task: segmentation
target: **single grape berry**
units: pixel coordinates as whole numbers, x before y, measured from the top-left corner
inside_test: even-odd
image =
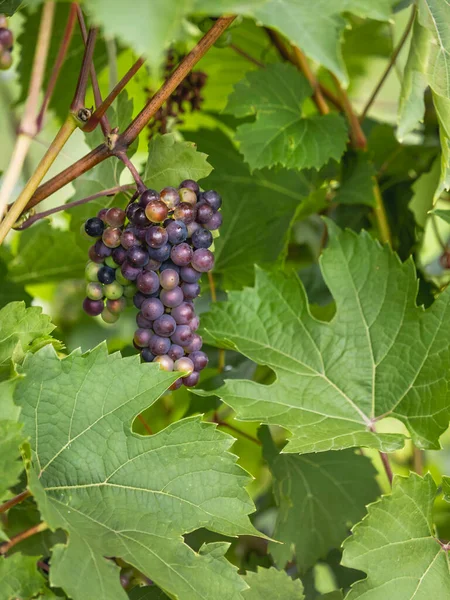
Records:
[[[179,191],[179,195],[181,199],[182,202],[194,205],[197,203],[197,197],[196,193],[192,190],[188,188],[181,188]]]
[[[108,308],[105,307],[102,312],[101,315],[102,320],[106,323],[111,324],[116,323],[119,318],[119,314],[117,314],[110,312]]]
[[[192,234],[192,243],[195,249],[202,248],[208,248],[212,245],[213,241],[213,237],[210,231],[206,229],[200,228]]]
[[[193,331],[194,332],[198,330],[200,324],[200,320],[198,315],[195,315],[189,322],[188,324],[192,332]]]
[[[182,302],[181,304],[173,309],[171,314],[178,326],[179,325],[188,325],[191,320],[193,319],[195,314],[193,305],[187,302]]]
[[[150,298],[145,300],[144,300],[141,306],[141,311],[144,317],[151,321],[155,320],[164,314],[164,306],[162,302],[157,298]]]
[[[179,189],[185,188],[189,189],[193,191],[197,194],[198,193],[200,189],[198,184],[196,181],[189,179],[182,181],[179,186]]]
[[[143,303],[148,297],[147,295],[139,291],[134,294],[133,298],[133,302],[134,306],[138,309],[141,309]]]
[[[105,222],[112,227],[121,227],[124,223],[126,215],[125,211],[117,207],[113,207],[108,209],[105,215]]]
[[[114,248],[111,255],[115,263],[119,265],[122,265],[126,258],[127,254],[127,252],[125,248],[121,246],[116,247],[118,248]]]
[[[137,237],[135,232],[131,229],[125,229],[122,233],[121,235],[120,242],[123,248],[127,250],[134,246],[140,245],[140,242]]]
[[[97,216],[99,218],[106,224],[105,218],[108,210],[107,208],[103,208],[98,211]]]
[[[179,281],[179,277],[178,272],[173,269],[168,268],[161,272],[159,279],[161,287],[166,290],[170,290],[178,286]]]
[[[202,274],[198,271],[189,266],[185,266],[187,267],[181,267],[180,274],[181,279],[183,282],[190,283],[195,283],[200,279]]]
[[[205,200],[197,204],[197,208],[196,221],[201,224],[206,224],[213,216],[214,212],[212,208]]]
[[[212,208],[214,212],[218,210],[221,207],[222,203],[222,199],[220,195],[215,191],[213,190],[208,190],[210,191],[203,192],[202,195],[202,199],[206,201]]]
[[[172,358],[169,357],[171,356],[165,355],[160,355],[156,357],[155,358],[153,362],[154,362],[159,364],[161,369],[169,372],[173,371],[174,362]]]
[[[97,255],[103,258],[105,258],[112,255],[112,249],[106,246],[101,240],[96,240],[98,241],[94,244],[94,248]]]
[[[133,340],[136,345],[141,348],[148,347],[151,339],[153,335],[150,329],[142,328],[138,328],[135,332]]]
[[[159,336],[154,334],[150,341],[149,348],[151,352],[155,355],[163,355],[167,354],[171,346],[171,342],[169,338]]]
[[[185,345],[185,351],[190,354],[197,351],[201,350],[203,343],[201,336],[195,333],[193,333],[191,339],[188,344]]]
[[[186,202],[182,202],[175,208],[174,213],[174,220],[180,220],[186,224],[190,223],[194,221],[196,217],[196,207]]]
[[[176,206],[180,203],[180,197],[179,193],[177,189],[169,186],[163,189],[160,194],[161,199],[166,205],[169,210],[170,211],[174,210]]]
[[[139,246],[132,246],[127,252],[127,259],[129,263],[136,267],[143,267],[147,264],[149,260],[149,256],[147,251],[143,248]]]
[[[151,200],[147,205],[145,209],[145,214],[148,220],[154,223],[162,223],[167,217],[168,213],[168,209],[166,205],[163,201],[159,200]]]
[[[160,294],[160,298],[164,305],[169,308],[174,308],[180,305],[183,301],[184,297],[183,292],[181,288],[178,286],[170,290],[163,289]]]
[[[182,380],[183,384],[187,387],[194,387],[198,384],[199,378],[199,374],[197,371],[193,371],[190,375],[187,376],[182,378]]]
[[[102,240],[104,244],[108,247],[113,249],[118,247],[121,243],[121,239],[122,231],[118,228],[109,227],[104,230],[102,236]]]
[[[135,211],[132,218],[132,223],[140,227],[144,227],[148,225],[149,221],[146,216],[145,209],[139,206],[137,210],[135,210]]]
[[[103,292],[103,285],[98,282],[89,282],[86,287],[86,296],[90,299],[94,300],[98,300],[102,299],[104,295]]]
[[[220,212],[216,212],[207,223],[204,224],[204,227],[210,231],[219,229],[221,227],[222,223],[222,215]]]
[[[166,261],[170,257],[172,246],[168,243],[160,248],[149,248],[148,253],[149,257],[160,262]]]
[[[194,251],[191,262],[193,268],[200,272],[206,272],[212,270],[214,263],[214,256],[210,250],[201,248]]]
[[[145,270],[153,271],[157,271],[159,270],[161,266],[161,262],[154,259],[150,257],[149,260],[149,262],[144,266]]]
[[[106,306],[111,313],[114,314],[119,314],[125,310],[127,302],[126,301],[125,297],[121,296],[123,297],[121,297],[117,299],[108,299],[106,302]]]
[[[140,273],[142,272],[142,268],[134,266],[127,260],[126,260],[122,263],[120,271],[124,278],[130,281],[135,281]]]
[[[169,388],[169,390],[174,391],[175,391],[180,388],[183,384],[183,382],[181,378],[178,378]]]
[[[193,221],[193,222],[186,225],[187,228],[188,238],[191,238],[194,232],[198,230],[198,229],[202,227],[200,224],[195,221]]]
[[[136,280],[136,284],[139,290],[143,293],[148,295],[158,291],[160,285],[158,276],[155,272],[151,271],[142,271],[138,276]]]
[[[183,243],[173,246],[170,253],[171,260],[177,265],[181,267],[189,265],[191,261],[193,256],[193,252],[191,248],[188,243],[184,242]]]
[[[180,346],[176,344],[172,344],[169,351],[168,350],[168,355],[175,361],[184,356],[184,349]]]
[[[0,47],[3,49],[9,50],[13,47],[14,39],[12,31],[7,28],[3,27],[1,28],[0,29]]]
[[[119,283],[116,281],[112,282],[112,283],[105,285],[103,290],[104,292],[104,296],[108,299],[114,300],[119,298],[122,297],[123,293],[123,286]]]
[[[3,51],[0,55],[0,70],[7,70],[11,67],[13,62],[13,58],[11,53],[7,51]]]
[[[85,276],[87,280],[93,282],[97,282],[98,280],[98,272],[100,268],[101,268],[99,264],[97,264],[94,262],[88,262],[85,269]]]
[[[145,363],[146,362],[153,362],[153,361],[155,357],[151,352],[149,348],[143,348],[141,351],[141,356]]]
[[[89,248],[88,254],[90,261],[96,263],[100,266],[104,261],[104,257],[99,256],[96,251],[95,246],[96,245],[94,245]]]
[[[179,220],[174,220],[169,222],[166,226],[166,231],[168,235],[168,241],[172,244],[177,244],[183,242],[187,239],[188,231],[187,233],[187,228],[184,222]]]
[[[151,330],[153,324],[152,321],[151,321],[147,319],[143,316],[142,312],[139,312],[136,316],[136,324],[137,324],[139,328]]]
[[[87,220],[84,227],[86,232],[89,236],[97,238],[101,237],[105,227],[104,221],[97,217],[93,217]]]
[[[175,331],[177,327],[175,320],[170,314],[164,314],[154,321],[153,325],[153,329],[156,334],[162,337],[170,337]]]
[[[112,256],[112,255],[108,257],[107,257],[104,262],[105,264],[106,265],[111,267],[115,269],[119,266],[114,260]]]
[[[198,297],[200,293],[201,289],[199,284],[197,283],[182,283],[181,286],[182,291],[185,299],[188,300],[192,300]]]
[[[189,345],[192,340],[194,335],[188,325],[178,325],[174,334],[170,337],[173,343],[183,347]]]
[[[167,243],[169,238],[168,233],[164,227],[158,226],[152,226],[146,231],[145,240],[149,247],[157,249],[163,246]]]
[[[137,210],[141,208],[139,204],[136,202],[132,202],[127,206],[126,211],[126,215],[129,221],[133,222],[133,218]]]
[[[98,272],[98,279],[100,283],[107,284],[111,284],[115,279],[115,271],[114,269],[110,267],[105,265],[105,266],[101,267]]]
[[[160,199],[160,196],[156,190],[150,189],[148,189],[142,193],[139,199],[139,205],[145,209],[145,208],[151,201]]]
[[[168,259],[161,264],[160,269],[160,273],[168,269],[171,269],[175,271],[179,274],[180,274],[181,267],[180,267],[174,263],[173,262],[172,260]]]
[[[190,354],[189,353],[189,357],[192,361],[194,365],[194,370],[196,371],[200,371],[207,367],[209,361],[208,357],[205,352],[201,351],[195,351]]]
[[[103,300],[94,300],[89,298],[85,298],[83,302],[83,310],[90,316],[96,316],[100,315],[104,308],[104,304]]]
[[[194,371],[194,364],[192,360],[188,357],[183,357],[175,361],[174,366],[174,370],[183,372],[187,374],[188,375]]]

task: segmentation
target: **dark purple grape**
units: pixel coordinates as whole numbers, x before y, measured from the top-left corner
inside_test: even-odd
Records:
[[[175,391],[180,388],[183,384],[182,380],[183,379],[179,378],[169,387],[169,390],[174,391]]]
[[[83,310],[90,316],[95,316],[100,315],[104,308],[104,304],[103,300],[93,300],[86,297],[83,302]]]
[[[160,197],[159,193],[155,190],[151,189],[148,189],[142,193],[139,199],[139,205],[145,209],[145,208],[151,201],[160,199]]]
[[[188,188],[180,188],[179,193],[182,202],[184,202],[190,204],[194,206],[197,202],[197,197],[196,193],[192,190]]]
[[[166,269],[160,273],[159,279],[161,287],[166,290],[170,290],[178,286],[179,281],[179,277],[178,272],[173,269]]]
[[[151,258],[160,262],[164,262],[170,257],[172,246],[168,243],[160,248],[155,249],[151,248],[148,249],[148,253]]]
[[[97,240],[97,241],[94,245],[95,251],[97,255],[103,258],[106,258],[112,254],[112,249],[106,246],[101,240]]]
[[[116,270],[111,267],[105,265],[100,268],[97,275],[99,282],[105,284],[111,284],[115,279],[115,271]]]
[[[123,247],[127,250],[135,246],[140,245],[140,243],[138,239],[134,230],[130,229],[126,229],[122,232],[120,242]]]
[[[145,264],[145,270],[151,271],[155,271],[159,270],[161,266],[161,262],[156,260],[155,259],[150,257],[148,262],[146,266]]]
[[[120,246],[112,250],[112,255],[111,255],[116,264],[121,265],[122,265],[126,258],[127,253],[126,249],[121,246]]]
[[[132,221],[136,226],[143,227],[148,226],[149,222],[146,216],[145,209],[141,208],[143,207],[138,207],[138,209],[134,212],[133,216]]]
[[[137,346],[141,348],[148,347],[151,340],[154,334],[149,329],[145,328],[140,328],[135,331],[134,338],[134,342]]]
[[[164,355],[160,355],[155,357],[154,362],[159,364],[161,369],[169,372],[173,371],[173,369],[174,361],[166,354]]]
[[[198,193],[200,189],[198,183],[195,181],[191,179],[187,179],[182,181],[179,186],[179,189],[183,188],[187,188],[195,192],[196,193]]]
[[[172,344],[168,352],[168,355],[175,361],[184,356],[184,349],[180,346],[176,344]]]
[[[203,343],[202,337],[199,335],[195,333],[194,332],[191,340],[185,347],[185,351],[190,354],[197,351],[201,350]]]
[[[95,249],[95,245],[94,245],[89,248],[88,255],[90,260],[98,264],[102,264],[104,260],[104,258],[98,255]]]
[[[168,209],[165,203],[161,200],[153,200],[148,203],[145,209],[145,214],[148,220],[154,223],[162,223],[167,217],[168,213]]]
[[[139,291],[134,294],[133,299],[134,306],[138,309],[140,309],[143,303],[147,298],[148,300],[148,296],[143,293]]]
[[[201,248],[194,251],[191,262],[193,268],[200,272],[206,272],[212,270],[214,263],[214,256],[210,250],[203,248]]]
[[[135,266],[129,263],[127,259],[122,263],[121,268],[121,272],[123,276],[124,277],[130,281],[135,281],[138,276],[141,272],[142,268]]]
[[[100,218],[96,217],[92,217],[86,221],[84,228],[86,232],[89,236],[97,238],[101,237],[105,227],[104,222]]]
[[[153,226],[146,230],[145,240],[149,247],[157,249],[165,245],[168,241],[168,234],[165,228],[160,226]]]
[[[205,352],[201,351],[196,351],[189,354],[189,358],[193,361],[195,371],[200,371],[207,367],[209,361],[208,357]]]
[[[145,238],[147,229],[147,226],[136,226],[135,229],[135,234],[137,239],[141,242],[145,242]]]
[[[191,330],[194,332],[198,330],[200,324],[200,320],[198,315],[195,315],[189,322],[188,324]]]
[[[153,362],[154,358],[155,358],[153,354],[151,353],[149,348],[143,348],[141,351],[141,356],[144,362]]]
[[[178,191],[175,187],[168,186],[161,191],[160,195],[161,199],[166,205],[169,210],[170,211],[174,210],[176,206],[180,203],[180,196]]]
[[[190,321],[194,318],[195,314],[194,307],[190,303],[186,302],[182,302],[180,305],[174,308],[171,313],[177,324],[178,325],[188,325]]]
[[[113,314],[119,314],[125,310],[126,306],[126,298],[122,296],[121,298],[115,299],[108,299],[106,303],[106,306],[109,311]]]
[[[126,215],[129,220],[129,221],[133,221],[134,216],[136,212],[140,207],[138,203],[136,202],[132,202],[127,206],[126,211]]]
[[[162,355],[167,354],[171,346],[171,342],[169,338],[156,335],[153,335],[150,341],[149,347],[151,352],[155,355]]]
[[[125,211],[121,209],[116,207],[111,207],[113,208],[108,209],[105,216],[105,221],[109,226],[114,227],[121,227],[124,223],[126,215]]]
[[[183,384],[187,387],[193,387],[198,384],[199,378],[199,374],[197,371],[193,371],[192,373],[182,379]]]
[[[173,343],[184,347],[189,345],[193,339],[194,335],[188,325],[179,325],[174,333],[171,337]]]
[[[177,220],[172,220],[167,224],[166,229],[168,236],[168,241],[173,244],[177,244],[183,242],[187,239],[187,228],[183,221]]]
[[[222,203],[222,199],[220,195],[215,191],[213,190],[208,190],[210,191],[203,192],[202,197],[212,208],[214,212],[218,210],[221,207]]]
[[[182,291],[185,299],[188,300],[192,300],[198,297],[200,293],[201,289],[199,284],[197,283],[182,283],[181,286]]]
[[[194,232],[192,236],[192,242],[193,246],[197,249],[202,248],[208,248],[212,245],[213,241],[213,236],[209,230],[202,228],[200,228]]]
[[[127,252],[127,259],[129,263],[136,267],[143,267],[147,264],[149,260],[149,256],[145,249],[139,246],[132,246]]]
[[[204,225],[205,228],[209,230],[216,230],[220,228],[222,224],[222,214],[219,212],[215,212],[217,213],[214,213],[210,220]]]
[[[162,290],[160,294],[160,298],[164,305],[169,308],[173,308],[178,306],[182,303],[184,298],[182,289],[178,286],[170,290]]]
[[[174,370],[184,372],[188,374],[192,373],[194,370],[194,364],[192,360],[188,357],[185,356],[175,361],[174,366]]]
[[[137,324],[139,328],[150,329],[148,330],[152,329],[153,324],[151,320],[145,318],[141,310],[136,316],[136,324]]]
[[[178,265],[175,265],[172,260],[169,259],[161,264],[160,269],[160,273],[168,269],[171,269],[175,271],[179,274],[181,269]]]
[[[185,266],[187,267],[182,267],[180,271],[180,276],[182,281],[188,283],[196,283],[201,277],[201,273],[189,266]]]
[[[173,262],[177,265],[181,267],[189,265],[191,261],[193,256],[193,252],[191,247],[185,242],[172,247],[171,251],[170,256]]]
[[[201,225],[195,221],[194,221],[191,223],[187,224],[187,228],[188,238],[191,238],[194,232],[201,228]]]
[[[106,223],[105,218],[106,218],[106,214],[108,210],[107,208],[101,208],[97,214],[97,217],[101,219],[104,223]]]
[[[120,228],[108,227],[104,230],[102,236],[102,240],[104,244],[108,247],[113,249],[118,247],[120,245],[122,232]]]
[[[157,298],[150,298],[143,301],[141,308],[142,313],[145,318],[151,321],[155,320],[164,314],[164,306],[162,302]]]
[[[190,223],[194,221],[196,217],[196,209],[197,208],[186,202],[182,202],[175,208],[174,213],[174,220],[180,220],[186,224]]]
[[[154,321],[153,325],[153,329],[156,334],[162,337],[169,337],[175,332],[177,325],[174,318],[168,314],[164,314]]]
[[[8,50],[11,50],[13,46],[14,40],[14,39],[12,31],[8,28],[0,28],[0,48]]]
[[[207,202],[203,201],[197,204],[197,210],[196,221],[199,223],[204,224],[208,222],[213,216],[214,212],[211,206]]]
[[[136,280],[137,287],[142,293],[150,295],[159,290],[159,278],[157,274],[153,271],[145,271],[145,270],[139,274]]]

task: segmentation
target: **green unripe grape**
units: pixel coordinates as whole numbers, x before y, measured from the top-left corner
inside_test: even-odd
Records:
[[[220,48],[224,48],[228,46],[232,43],[232,35],[229,31],[225,31],[218,39],[214,44],[215,47]]]
[[[88,281],[93,282],[98,282],[98,277],[97,277],[99,269],[103,266],[103,265],[95,263],[91,261],[87,263],[85,270],[85,276]]]
[[[103,287],[101,283],[95,282],[89,282],[86,287],[86,296],[89,298],[93,300],[99,300],[103,298],[104,294]]]
[[[123,288],[123,295],[127,298],[132,298],[136,292],[138,290],[137,289],[136,285],[132,284],[133,285],[129,285]]]
[[[116,281],[115,281],[110,284],[105,285],[103,289],[104,296],[108,299],[114,300],[120,298],[123,294],[124,289],[122,285]]]
[[[131,281],[125,278],[122,273],[120,269],[117,269],[116,272],[116,281],[125,287],[129,286],[131,283]]]
[[[119,318],[119,314],[114,314],[110,312],[106,307],[101,313],[101,317],[105,323],[112,324],[116,322]]]
[[[214,20],[209,17],[207,17],[203,19],[197,24],[201,32],[206,33],[209,31],[214,24]]]
[[[112,256],[108,256],[104,261],[106,265],[115,269],[117,269],[119,265],[113,260]],[[117,272],[116,274],[116,280],[117,278]]]

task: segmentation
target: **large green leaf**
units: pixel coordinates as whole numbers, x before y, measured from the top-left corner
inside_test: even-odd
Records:
[[[249,587],[243,594],[244,600],[304,600],[303,586],[300,580],[292,580],[286,572],[278,570],[272,567],[268,569],[260,568],[255,572],[248,572],[244,578]]]
[[[392,493],[368,508],[368,516],[353,529],[352,535],[344,543],[343,565],[365,571],[368,579],[355,583],[345,600],[367,599],[384,600],[391,598],[398,600],[444,600],[450,596],[450,575],[447,554],[434,535],[432,517],[433,505],[436,494],[436,486],[431,476],[427,475],[424,479],[413,473],[407,478],[395,477]]]
[[[12,487],[17,484],[19,480],[19,476],[23,469],[23,465],[20,459],[20,454],[19,449],[20,445],[23,441],[23,437],[21,431],[22,427],[20,423],[2,419],[0,422],[0,471],[1,475],[0,484],[0,502],[4,499],[5,493]]]
[[[19,7],[22,2],[22,0],[0,0],[0,13],[7,15],[5,16],[10,16],[14,14]]]
[[[375,478],[376,472],[370,460],[350,449],[339,452],[327,452],[315,454],[297,455],[278,454],[267,432],[263,430],[264,453],[273,477],[274,494],[278,508],[278,514],[273,537],[284,544],[271,543],[268,549],[281,569],[295,556],[296,565],[300,572],[305,572],[316,563],[319,558],[325,558],[331,548],[338,548],[349,532],[349,524],[357,523],[365,514],[365,506],[376,499],[380,491]]]
[[[276,379],[270,386],[243,380],[226,381],[224,386],[214,392],[236,411],[239,419],[281,425],[293,433],[286,448],[288,452],[314,452],[358,446],[369,446],[389,451],[402,446],[402,434],[376,434],[374,428],[376,422],[388,416],[396,417],[406,425],[415,444],[421,448],[439,449],[439,436],[447,429],[450,415],[448,382],[450,310],[450,289],[443,292],[428,310],[416,306],[417,282],[414,265],[411,259],[402,264],[388,246],[382,247],[365,232],[358,235],[350,231],[342,232],[329,223],[330,243],[321,258],[321,269],[326,283],[336,302],[336,316],[329,322],[319,322],[311,316],[303,286],[295,275],[270,274],[258,269],[254,288],[229,294],[229,302],[217,304],[202,320],[208,342],[237,350],[259,364],[267,365],[275,371]]]
[[[254,275],[254,262],[267,267],[273,265],[279,261],[287,243],[291,222],[297,210],[307,204],[307,198],[316,190],[308,173],[289,171],[281,168],[275,172],[267,170],[256,171],[252,174],[240,155],[227,137],[220,130],[212,131],[203,130],[189,134],[189,138],[195,141],[198,147],[207,153],[209,161],[215,169],[207,179],[200,182],[205,189],[215,188],[223,197],[223,224],[220,237],[215,240],[215,272],[220,273],[224,278],[223,284],[226,289],[238,288],[252,283]],[[311,205],[311,212],[316,208]]]
[[[229,99],[226,111],[238,117],[257,115],[254,122],[240,125],[237,129],[237,139],[240,143],[240,149],[252,170],[279,165],[289,168],[320,168],[332,158],[338,160],[344,152],[347,140],[347,130],[344,120],[335,114],[302,117],[302,104],[312,93],[311,87],[305,77],[292,65],[278,63],[248,74],[246,78],[235,86],[235,90]]]
[[[342,162],[342,167],[341,184],[334,199],[335,203],[346,204],[364,204],[372,207],[376,204],[373,191],[375,171],[374,166],[365,153],[349,151],[344,156]]]
[[[51,584],[62,588],[75,600],[86,600],[86,580],[89,581],[90,597],[100,600],[126,599],[126,594],[120,586],[118,567],[103,556],[120,557],[136,567],[169,593],[182,598],[198,599],[215,598],[238,599],[245,585],[224,557],[228,544],[209,544],[196,553],[184,543],[181,535],[201,527],[226,535],[257,534],[246,516],[253,510],[253,505],[244,487],[249,481],[248,475],[235,463],[237,457],[227,452],[234,439],[196,417],[175,423],[158,434],[142,437],[131,432],[131,422],[139,412],[155,401],[178,376],[161,370],[154,364],[139,364],[139,357],[121,358],[120,354],[108,355],[104,344],[84,356],[77,352],[60,361],[50,347],[26,357],[23,366],[25,377],[17,386],[16,403],[21,406],[25,432],[30,438],[33,465],[29,471],[29,484],[44,519],[52,529],[61,528],[69,533],[69,544],[54,546],[51,562]]]
[[[433,196],[439,181],[440,173],[440,160],[435,160],[429,172],[422,174],[415,182],[412,187],[414,193],[409,204],[409,208],[414,215],[416,223],[422,228],[424,228],[427,220],[429,211],[432,209],[433,203]],[[441,216],[439,213],[446,211],[435,211],[435,213]]]
[[[28,600],[43,592],[46,587],[44,578],[37,570],[36,562],[37,564],[38,557],[25,556],[19,553],[15,553],[11,557],[5,558],[0,558],[0,600]]]

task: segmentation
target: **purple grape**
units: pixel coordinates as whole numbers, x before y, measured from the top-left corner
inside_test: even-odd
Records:
[[[138,202],[140,206],[144,208],[153,200],[157,200],[161,199],[159,194],[156,190],[150,189],[148,189],[142,193],[140,197]]]
[[[174,318],[168,314],[164,314],[154,321],[153,325],[153,329],[156,334],[162,337],[169,337],[175,332],[177,325]]]
[[[108,284],[112,283],[115,279],[115,271],[116,270],[111,267],[105,265],[100,268],[97,275],[99,283]]]
[[[203,201],[197,204],[197,210],[196,221],[202,224],[206,223],[210,220],[214,213],[212,208],[207,202]]]
[[[155,358],[153,354],[150,352],[149,348],[143,348],[141,351],[141,356],[144,362],[153,362],[154,358]]]
[[[106,258],[112,255],[112,249],[108,247],[100,240],[98,240],[94,245],[95,252],[99,257]]]
[[[162,302],[166,307],[170,308],[174,308],[180,305],[183,301],[184,297],[183,292],[181,288],[178,286],[170,290],[162,290],[160,294],[160,298]]]
[[[213,236],[209,230],[202,228],[200,228],[194,232],[192,236],[192,242],[193,246],[197,249],[202,248],[208,248],[212,245],[213,241]]]
[[[154,362],[159,364],[161,369],[169,372],[173,371],[173,369],[174,361],[166,354],[164,355],[160,355],[155,357],[153,361]]]
[[[140,245],[139,241],[136,235],[134,230],[130,229],[125,229],[122,233],[121,235],[120,242],[123,247],[127,250],[133,247],[133,246],[137,246]]]
[[[193,387],[198,384],[199,378],[199,374],[197,371],[193,371],[192,373],[182,379],[183,384],[187,387]]]
[[[171,313],[177,325],[188,325],[190,321],[194,318],[195,314],[194,309],[192,305],[186,302],[182,302],[180,305],[174,308]]]
[[[97,217],[101,219],[105,224],[106,222],[105,220],[106,214],[108,210],[107,208],[101,208],[97,214]]]
[[[144,328],[140,328],[135,331],[134,338],[134,342],[137,346],[141,348],[148,347],[151,339],[152,339],[153,335],[150,329]]]
[[[144,269],[150,271],[155,271],[159,270],[161,266],[161,262],[156,260],[152,258],[149,258],[149,262],[145,265]]]
[[[180,271],[180,276],[182,281],[188,283],[196,283],[201,277],[201,273],[189,266],[185,267],[182,267]]]
[[[111,255],[116,264],[121,265],[122,265],[126,258],[127,252],[121,245],[113,250],[112,255]]]
[[[131,264],[136,267],[143,267],[147,264],[149,260],[149,256],[145,249],[139,246],[132,246],[127,252],[127,261]]]
[[[140,309],[143,303],[147,298],[148,300],[148,296],[143,293],[139,291],[134,294],[133,299],[134,306],[138,309]]]
[[[188,324],[191,330],[194,332],[198,330],[200,324],[200,320],[198,315],[195,315],[189,322]]]
[[[104,220],[110,227],[121,227],[124,223],[126,216],[125,211],[117,207],[113,207],[108,209],[105,215]]]
[[[214,190],[210,190],[202,193],[202,199],[206,201],[212,208],[214,212],[218,210],[221,207],[222,203],[222,199],[220,195],[215,191]]]
[[[179,186],[179,189],[183,188],[187,188],[195,192],[196,193],[198,193],[200,189],[198,183],[195,181],[191,179],[187,179],[182,181]]]
[[[9,28],[5,27],[1,27],[0,30],[0,48],[1,48],[3,52],[5,48],[7,50],[12,50],[14,41],[14,37],[12,32]]]
[[[136,202],[132,202],[127,206],[126,211],[126,215],[129,220],[133,222],[133,219],[136,212],[140,207],[138,203]]]
[[[188,238],[191,238],[195,231],[197,231],[200,227],[201,229],[201,225],[195,221],[194,221],[191,223],[187,224],[187,228]]]
[[[102,240],[105,245],[112,249],[117,248],[119,245],[120,247],[122,230],[119,228],[107,227],[104,231],[102,235]]]
[[[182,380],[183,379],[179,378],[169,387],[169,390],[174,391],[175,391],[180,388],[183,384]]]
[[[144,242],[145,240],[146,233],[147,229],[144,225],[144,227],[140,226],[136,226],[135,229],[135,233],[136,237],[140,242]]]
[[[175,265],[171,259],[168,260],[161,264],[160,269],[160,273],[168,269],[171,269],[175,271],[179,274],[181,269],[178,265]]]
[[[160,226],[151,226],[146,232],[145,240],[149,247],[157,249],[165,245],[168,241],[168,234],[165,228]]]
[[[184,356],[184,349],[180,346],[176,344],[172,344],[169,351],[168,350],[168,355],[175,361]]]
[[[84,228],[88,236],[92,237],[97,238],[101,237],[105,227],[104,222],[100,218],[96,217],[92,217],[86,221]]]
[[[128,260],[126,260],[122,263],[121,268],[121,272],[123,276],[124,277],[130,281],[135,281],[139,274],[141,273],[142,269],[138,267],[136,267],[128,262]]]
[[[95,245],[94,245],[89,248],[88,255],[90,260],[98,264],[99,264],[103,263],[104,259],[104,258],[98,255],[95,250]]]
[[[148,226],[149,222],[146,216],[145,209],[139,206],[137,210],[135,210],[135,211],[132,218],[132,223],[133,223],[137,226],[143,227]]]
[[[183,347],[188,346],[192,341],[194,335],[188,325],[179,325],[174,333],[171,337],[173,343]]]
[[[174,210],[176,206],[178,206],[180,202],[180,196],[177,189],[173,187],[168,186],[161,191],[160,195],[161,199],[166,205],[170,211]]]
[[[220,228],[222,224],[222,215],[220,212],[216,212],[206,224],[204,224],[204,227],[209,230],[216,230]]]
[[[184,372],[188,374],[192,373],[194,370],[194,364],[192,360],[188,357],[183,357],[175,361],[174,366],[174,370]]]
[[[210,250],[203,248],[201,248],[194,251],[191,262],[193,268],[200,272],[206,272],[212,270],[214,263],[214,256]]]
[[[187,300],[192,300],[198,297],[200,293],[201,289],[199,284],[197,283],[182,283],[181,286],[184,298]]]
[[[97,316],[101,314],[104,308],[104,304],[103,300],[93,300],[86,297],[83,302],[83,310],[90,316]]]
[[[168,241],[172,244],[177,244],[183,242],[187,239],[187,228],[184,222],[179,220],[173,220],[168,223],[166,227],[166,231],[168,235]]]
[[[196,209],[197,208],[186,202],[182,202],[175,208],[174,213],[174,219],[183,221],[186,224],[190,223],[194,221],[196,217]]]
[[[139,328],[147,329],[151,330],[153,325],[152,321],[144,317],[144,316],[141,310],[136,316],[136,324],[137,324]]]
[[[157,319],[164,314],[164,306],[162,302],[157,298],[151,298],[144,300],[141,306],[141,311],[144,317],[148,320],[153,321]]]
[[[189,357],[192,361],[193,362],[195,371],[200,371],[204,369],[208,364],[209,360],[208,357],[205,352],[201,351],[195,351],[190,354],[189,353]]]
[[[178,272],[173,269],[168,268],[161,272],[159,279],[161,287],[167,290],[174,289],[178,285],[179,281],[179,277]]]
[[[157,274],[153,271],[142,271],[138,276],[136,280],[137,287],[142,293],[147,294],[153,294],[159,290],[159,279]]]
[[[193,333],[191,341],[185,346],[185,351],[190,354],[191,353],[201,350],[203,343],[202,337],[199,335],[195,333]]]
[[[148,253],[150,257],[151,258],[160,262],[164,262],[165,261],[169,258],[171,251],[172,246],[168,243],[157,249],[151,248],[148,249]]]
[[[193,252],[191,247],[187,243],[183,242],[183,243],[177,245],[172,248],[170,255],[173,262],[177,265],[181,267],[186,266],[191,262],[193,256]]]
[[[171,346],[170,338],[162,337],[157,335],[153,335],[150,341],[149,347],[151,352],[155,355],[162,355],[167,354]]]

